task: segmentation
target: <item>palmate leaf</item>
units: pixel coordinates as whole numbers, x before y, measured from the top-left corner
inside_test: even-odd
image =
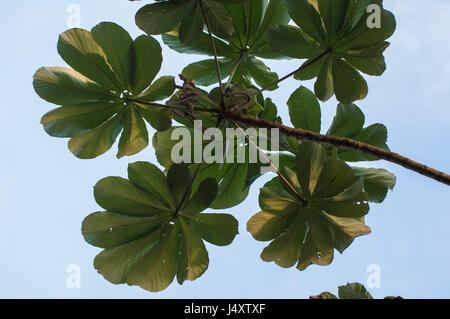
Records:
[[[344,286],[339,286],[338,289],[338,294],[340,299],[374,299],[371,295],[362,284],[356,283],[348,283]]]
[[[154,80],[161,67],[162,59],[161,48],[158,42],[150,36],[141,36],[133,40],[125,30],[116,24],[109,22],[102,22],[91,30],[71,29],[62,34],[58,42],[58,51],[61,56],[73,69],[58,67],[43,67],[34,74],[34,89],[40,97],[47,101],[62,106],[45,114],[41,121],[46,132],[53,137],[70,137],[69,148],[73,154],[82,159],[94,158],[108,151],[122,131],[117,157],[134,155],[146,147],[149,141],[145,121],[157,130],[165,130],[171,126],[172,116],[169,110],[164,107],[152,106],[145,103],[163,100],[172,95],[174,91],[174,78],[167,76]]]
[[[93,213],[84,219],[82,227],[83,236],[89,244],[106,249],[95,257],[94,266],[107,280],[115,284],[137,285],[152,292],[161,291],[168,287],[176,276],[179,284],[187,280],[196,280],[207,270],[209,262],[208,253],[204,244],[204,240],[219,246],[229,245],[238,233],[238,221],[230,215],[201,213],[209,207],[217,195],[218,189],[217,181],[213,178],[203,179],[195,192],[189,188],[193,177],[185,164],[173,165],[169,170],[166,177],[155,165],[145,162],[136,162],[128,166],[128,180],[117,177],[110,177],[100,180],[94,188],[95,201],[107,211]]]
[[[283,0],[292,19],[299,27],[283,24],[277,25],[270,30],[268,36],[268,42],[272,50],[280,54],[299,59],[307,59],[302,70],[296,74],[295,79],[306,80],[316,78],[315,93],[320,100],[325,101],[335,95],[340,102],[349,104],[356,100],[364,99],[368,92],[368,86],[360,71],[369,75],[380,76],[386,68],[383,52],[390,45],[386,41],[394,32],[396,25],[395,19],[392,13],[382,8],[382,0]],[[372,3],[380,7],[381,27],[373,27],[367,23],[373,13],[367,10]]]
[[[167,0],[163,1],[159,0],[158,2],[146,5],[139,10],[136,15],[136,23],[138,27],[148,34],[157,35],[171,31],[178,27],[180,38],[183,43],[188,44],[196,42],[203,31],[205,24],[202,9],[200,5],[200,0]],[[243,4],[248,0],[231,0],[227,1],[221,0],[201,0],[213,33],[217,36],[227,38],[231,37],[232,25],[232,20],[230,15],[226,9],[224,4]]]
[[[227,4],[226,9],[231,18],[230,36],[225,36],[215,33],[214,41],[216,46],[223,79],[229,77],[233,69],[237,65],[232,81],[242,87],[252,87],[252,80],[260,87],[264,87],[278,80],[278,75],[270,70],[259,58],[282,58],[283,56],[273,52],[267,44],[267,31],[276,24],[288,23],[290,19],[282,0],[251,0],[242,5],[235,5],[231,2],[223,1]],[[208,34],[204,32],[198,35],[195,42],[184,43],[181,27],[178,31],[170,32],[162,36],[164,43],[177,52],[213,56]],[[196,80],[197,84],[207,86],[218,82],[214,60],[208,59],[188,65],[183,71],[183,75],[192,80]],[[274,90],[278,86],[274,86],[269,89]]]
[[[338,287],[338,294],[339,298],[333,294],[329,292],[324,292],[316,296],[311,296],[310,299],[373,299],[372,295],[370,294],[362,284],[354,282],[356,283],[348,283],[344,285]]]
[[[325,266],[332,262],[335,248],[342,253],[352,242],[356,237],[370,233],[370,228],[363,223],[362,218],[369,212],[368,196],[363,189],[364,183],[362,178],[358,178],[347,164],[335,157],[327,158],[323,149],[319,144],[303,143],[299,146],[296,157],[295,172],[285,167],[281,172],[285,180],[277,178],[268,183],[261,189],[260,198],[260,204],[262,211],[253,216],[247,223],[247,229],[257,241],[272,241],[262,252],[261,257],[265,262],[273,261],[281,267],[288,268],[297,264],[297,269],[303,270],[312,264]]]
[[[362,111],[354,104],[339,104],[331,126],[326,133],[330,135],[349,138],[363,142],[388,150],[387,141],[387,128],[382,124],[377,123],[364,128],[365,117]],[[288,104],[291,121],[294,127],[308,130],[320,133],[321,129],[321,112],[319,102],[312,91],[302,86],[294,92],[289,99]],[[364,178],[364,189],[367,194],[370,202],[379,203],[383,202],[386,197],[388,190],[394,188],[396,181],[396,176],[384,169],[352,167],[355,174]],[[327,156],[332,156],[335,151],[339,159],[349,162],[366,161],[374,161],[378,159],[367,154],[345,149],[334,149],[329,146],[323,146]],[[291,152],[295,153],[300,142],[289,140],[291,144],[289,148]],[[287,167],[293,167],[288,164]]]

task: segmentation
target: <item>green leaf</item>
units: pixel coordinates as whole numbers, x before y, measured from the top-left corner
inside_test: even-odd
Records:
[[[233,29],[233,23],[232,18],[229,14],[225,6],[224,5],[214,1],[205,1],[204,4],[207,17],[210,23],[211,29],[213,34],[221,38],[227,39],[231,37]]]
[[[335,59],[333,63],[332,71],[333,77],[333,85],[337,100],[346,103],[350,103],[356,100],[362,100],[367,96],[368,92],[368,88],[367,83],[357,70],[352,67],[347,63],[340,59]]]
[[[143,92],[138,96],[139,101],[151,102],[163,100],[171,96],[175,89],[175,78],[172,76],[163,76],[155,81]]]
[[[134,93],[140,93],[150,85],[161,68],[162,58],[161,48],[157,40],[149,36],[142,35],[134,41],[133,46],[136,57],[136,64],[134,78]]]
[[[196,80],[197,84],[205,86],[208,86],[218,82],[217,72],[215,62],[213,59],[205,60],[193,63],[184,68],[182,72],[183,76],[191,80]],[[233,65],[228,59],[219,59],[218,62],[220,67],[221,73],[222,78],[226,78],[231,72]]]
[[[318,101],[313,92],[302,86],[294,92],[290,97],[288,101],[289,112],[291,121],[294,127],[316,132],[320,134],[321,122],[321,112],[320,105]]]
[[[94,129],[104,123],[120,110],[124,106],[121,104],[115,104],[107,102],[99,102],[95,103],[88,103],[66,106],[55,109],[45,114],[42,118],[41,123],[48,134],[55,137],[71,137],[82,134]]]
[[[315,59],[309,59],[301,66],[301,70],[297,72],[294,76],[294,78],[301,81],[305,81],[313,79],[319,76],[319,75],[322,70],[324,64],[328,57],[328,55],[325,56],[321,58],[316,62],[312,61]],[[322,89],[323,93],[321,94],[327,95],[326,91],[326,87]],[[324,81],[323,80],[324,83],[320,84],[326,86],[328,82]],[[326,70],[325,73],[323,74],[326,74]],[[331,82],[330,87],[332,84]]]
[[[368,196],[368,201],[375,203],[382,203],[385,199],[389,190],[393,190],[395,186],[396,182],[396,176],[390,172],[384,169],[371,168],[355,167],[351,167],[356,176],[362,176],[364,179],[364,189]]]
[[[321,221],[329,230],[331,238],[333,241],[336,249],[341,253],[352,243],[355,237],[358,237],[363,235],[367,235],[371,233],[371,229],[361,221],[351,218],[338,217],[327,214],[323,212],[320,215]]]
[[[190,197],[191,191],[191,183],[192,177],[187,165],[185,164],[174,164],[169,170],[167,176],[168,183],[169,187],[174,195],[176,199],[177,206],[178,208],[182,204],[182,200]]]
[[[181,230],[182,237],[180,255],[178,262],[177,277],[178,283],[181,284],[186,280],[192,281],[200,277],[207,270],[209,263],[208,253],[201,237],[189,225],[182,217],[179,221]]]
[[[355,184],[358,180],[358,178],[347,164],[341,160],[339,160],[336,156],[332,156],[327,159],[326,164],[321,172],[320,176],[315,184],[314,192],[312,190],[312,196],[316,198],[328,198],[332,197],[337,194],[341,193],[345,190],[348,189],[348,185]]]
[[[108,90],[104,88],[75,71],[70,69],[59,67],[42,67],[35,74],[33,84],[35,90],[40,97],[48,102],[60,105],[73,105],[85,103],[104,102],[112,102],[116,97]]]
[[[335,295],[329,292],[324,292],[316,296],[311,296],[310,299],[338,299]]]
[[[183,214],[183,218],[195,231],[199,233],[202,238],[212,244],[219,246],[226,246],[230,244],[238,233],[238,222],[233,216],[226,214],[208,214],[204,213],[194,217],[187,216]]]
[[[265,248],[261,254],[261,259],[267,262],[274,261],[279,266],[285,268],[289,268],[293,266],[297,263],[299,256],[300,248],[305,238],[307,231],[306,216],[300,211],[296,220],[289,229],[274,240]]]
[[[125,88],[120,83],[116,75],[111,68],[103,51],[99,45],[93,38],[90,32],[86,30],[74,28],[67,31],[60,35],[57,47],[60,55],[68,65],[90,79],[111,90],[121,90]]]
[[[366,74],[380,76],[386,68],[383,52],[390,45],[386,41],[394,32],[396,24],[393,14],[382,8],[382,0],[283,0],[291,17],[298,27],[285,24],[273,26],[269,32],[268,42],[272,50],[276,53],[299,59],[308,59],[302,70],[296,74],[295,78],[301,80],[309,80],[317,77],[315,88],[316,97],[325,102],[335,94],[339,102],[348,103],[366,98],[368,91],[367,84],[360,71]],[[367,22],[371,13],[367,11],[367,7],[371,2],[381,7],[381,27],[371,27]]]
[[[322,101],[327,101],[333,96],[334,92],[334,85],[332,69],[333,65],[333,58],[331,55],[327,54],[325,57],[321,58],[322,62],[316,62],[315,64],[323,63],[322,64],[321,68],[317,76],[317,80],[315,83],[314,88],[316,96]],[[314,64],[309,66],[313,69]]]
[[[205,24],[201,8],[198,4],[195,9],[186,19],[184,19],[181,23],[178,30],[178,33],[181,41],[186,44],[192,44],[198,41],[199,35],[203,33],[203,29]]]
[[[299,147],[297,151],[296,158],[296,171],[299,183],[300,183],[302,192],[305,196],[310,196],[315,193],[315,189],[324,169],[326,161],[325,155],[321,147],[315,144],[311,143],[302,143]]]
[[[131,216],[126,216],[108,212],[97,212],[90,215],[84,219],[82,227],[82,232],[85,240],[90,244],[97,247],[106,248],[114,247],[129,242],[155,230],[161,223],[161,219],[156,219],[148,217],[144,218],[140,218]]]
[[[133,84],[134,70],[134,63],[133,40],[126,30],[114,23],[108,22],[102,22],[93,28],[91,32],[93,39],[102,49],[112,69],[115,73],[121,83],[121,88],[125,88],[131,90]]]
[[[244,163],[239,163],[229,164],[225,166],[226,172],[219,186],[218,194],[211,207],[215,209],[223,209],[235,206],[243,201],[247,197],[248,191],[244,193],[244,187],[246,182],[248,167],[248,163],[247,161]]]
[[[151,248],[159,241],[161,237],[162,229],[159,229],[138,239],[116,247],[104,250],[95,257],[94,264],[95,269],[107,280],[114,284],[119,284],[126,283],[127,277],[130,271],[142,257],[146,255]]]
[[[132,104],[129,104],[124,114],[124,127],[119,144],[119,151],[116,158],[120,158],[124,156],[130,156],[136,154],[146,147],[147,147],[149,141],[148,138],[148,132],[144,121],[139,111],[140,110],[135,109]]]
[[[41,68],[35,73],[33,84],[38,95],[46,101],[63,106],[45,114],[41,121],[48,135],[59,137],[71,137],[69,148],[74,155],[83,159],[90,159],[101,155],[110,149],[123,128],[123,134],[120,139],[118,157],[135,155],[148,145],[148,133],[144,120],[157,130],[167,130],[172,124],[172,115],[169,109],[154,102],[166,99],[174,92],[174,77],[162,77],[152,83],[160,69],[162,61],[161,48],[157,40],[149,36],[140,36],[134,42],[128,33],[115,23],[103,22],[93,28],[91,32],[80,29],[70,29],[61,35],[58,44],[58,51],[64,60],[76,70],[58,67]]]
[[[144,189],[150,193],[162,199],[172,209],[176,209],[176,202],[172,192],[167,182],[166,177],[155,165],[147,162],[137,162],[129,164],[128,169],[128,176],[130,181],[135,184]]]
[[[193,155],[192,148],[196,145],[192,145],[190,137],[193,136],[194,132],[193,129],[187,128],[188,133],[189,131],[189,136],[179,136],[178,139],[174,136],[172,139],[172,136],[180,126],[176,127],[172,127],[168,130],[155,133],[152,143],[155,150],[156,156],[158,163],[167,169],[171,167],[174,163],[172,159],[172,150],[175,145],[181,146],[183,150],[190,150],[189,158],[189,162],[192,163],[193,159]]]
[[[281,211],[274,212],[262,211],[256,214],[248,221],[247,226],[247,231],[249,231],[256,240],[261,241],[269,241],[277,237],[285,231],[294,221],[296,217],[296,211],[294,210],[293,211],[289,211],[285,212]],[[267,206],[272,209],[272,206]]]
[[[182,210],[182,214],[188,216],[194,216],[209,208],[216,197],[218,192],[218,187],[216,179],[212,178],[209,178],[202,181],[194,195],[192,197],[190,201]]]
[[[207,34],[203,33],[199,36],[196,42],[192,43],[182,43],[177,32],[173,31],[162,35],[162,39],[164,43],[170,48],[175,51],[180,53],[193,54],[212,56],[214,55],[211,46],[210,40]],[[228,57],[229,58],[234,55],[233,49],[228,46],[225,42],[219,39],[214,37],[214,41],[216,49],[218,56]]]
[[[115,116],[97,128],[82,134],[72,137],[69,141],[68,146],[71,152],[77,157],[81,159],[91,159],[99,156],[105,153],[111,148],[120,132],[122,131],[123,127],[122,121],[120,115],[115,115]]]
[[[388,47],[390,44],[388,42],[384,42],[365,49],[357,50],[352,50],[352,55],[342,54],[346,62],[355,68],[366,74],[375,76],[379,76],[383,74],[386,69],[386,64],[384,56],[382,54]]]
[[[267,98],[264,102],[264,109],[260,117],[260,118],[268,121],[275,122],[277,118],[277,108],[270,98]]]
[[[354,139],[389,151],[387,144],[387,128],[382,124],[377,123],[364,128],[363,129],[365,118],[361,110],[355,104],[338,104],[336,115],[330,128],[327,134]],[[346,149],[338,149],[337,153],[340,159],[351,162],[362,161],[374,161],[379,159],[376,157],[366,154]],[[331,147],[325,147],[329,154],[331,152]]]
[[[103,208],[108,211],[129,216],[143,217],[164,216],[169,215],[171,210],[165,201],[161,200],[158,196],[151,194],[137,186],[128,180],[118,177],[109,177],[99,181],[94,188],[94,195],[97,203]]]
[[[247,60],[247,66],[250,74],[255,81],[256,84],[261,87],[265,87],[279,80],[278,76],[275,72],[271,72],[269,67],[255,57],[249,57]],[[274,90],[278,88],[278,85],[274,85],[267,90]]]
[[[191,15],[197,1],[161,1],[161,2],[149,4],[141,8],[136,14],[136,23],[139,28],[148,34],[156,35],[168,32],[176,28],[183,20]]]
[[[369,211],[368,198],[367,194],[363,191],[364,183],[363,178],[359,178],[357,182],[344,191],[338,194],[333,197],[320,200],[316,198],[313,206],[322,209],[328,213],[337,217],[356,218],[360,218],[366,215]]]
[[[305,59],[314,58],[321,55],[322,51],[318,43],[311,39],[300,29],[294,26],[288,25],[278,25],[271,28],[268,33],[268,43],[273,51],[286,56],[299,59]]]
[[[282,0],[270,0],[265,10],[264,16],[262,21],[257,32],[253,32],[253,34],[256,34],[252,43],[251,41],[249,46],[254,47],[253,51],[261,51],[261,47],[264,47],[267,43],[266,36],[269,29],[273,26],[279,24],[287,24],[291,19],[284,5]],[[255,55],[259,55],[255,53]]]
[[[174,30],[178,27],[180,41],[188,45],[195,43],[199,36],[203,31],[205,23],[201,6],[199,0],[182,1],[184,0],[168,0],[146,5],[137,12],[136,17],[136,24],[145,32],[149,34],[163,34]],[[217,36],[227,38],[231,36],[233,24],[230,16],[224,5],[221,1],[205,0],[202,3],[213,34]],[[242,1],[236,2],[230,4],[243,3]]]
[[[268,0],[256,0],[245,3],[244,10],[247,15],[246,36],[247,40],[245,41],[249,44],[253,43],[257,35],[260,28],[263,17],[268,4],[267,5]]]
[[[302,30],[304,32],[319,42],[325,42],[325,31],[323,28],[323,23],[321,17],[315,7],[307,0],[284,0],[284,4],[285,4],[292,19]]]
[[[347,285],[343,286],[339,286],[338,290],[340,299],[374,299],[371,295],[362,284],[356,283],[347,283]]]
[[[348,283],[344,285],[338,287],[338,291],[339,299],[373,299],[372,295],[367,291],[363,284],[356,283]],[[338,299],[337,297],[329,292],[324,292],[316,296],[311,296],[311,299]],[[404,299],[401,297],[396,297],[388,296],[383,299]]]
[[[298,258],[298,263],[296,267],[298,270],[302,271],[312,264],[323,266],[330,265],[334,257],[332,238],[327,230],[319,221],[317,216],[313,215],[309,218],[308,223],[309,229],[308,234],[300,251],[300,254]]]
[[[352,104],[339,104],[337,107],[336,114],[330,127],[327,133],[328,135],[332,135],[340,137],[348,137],[357,135],[363,127],[365,121],[365,117],[363,113],[356,105]]]
[[[378,147],[382,149],[389,150],[389,149],[386,143],[387,139],[387,128],[382,124],[374,124],[361,130],[354,138],[356,140]],[[373,156],[362,153],[356,152],[350,152],[342,151],[338,154],[343,160],[355,162],[356,161],[374,161],[379,160],[378,158]]]
[[[127,276],[127,285],[136,285],[146,290],[153,292],[161,291],[167,288],[172,282],[177,271],[177,261],[179,257],[179,233],[178,226],[169,225],[166,236],[163,238],[144,256],[131,268]]]
[[[327,35],[328,41],[327,45],[331,45],[335,41],[337,36],[343,25],[349,3],[347,0],[317,0],[319,11],[322,17]]]
[[[326,158],[325,153],[320,145],[303,142],[299,147],[296,158],[296,172],[285,167],[280,173],[283,178],[277,178],[268,183],[260,191],[260,204],[262,211],[252,217],[247,224],[247,229],[257,241],[272,241],[262,252],[261,258],[266,261],[273,261],[278,265],[285,268],[293,267],[297,262],[297,269],[302,270],[306,269],[310,264],[327,265],[332,262],[335,248],[342,253],[352,242],[356,237],[370,233],[370,229],[360,219],[368,212],[367,195],[363,190],[363,179],[355,176],[351,168],[335,157]]]
[[[346,35],[346,37],[336,42],[336,47],[339,52],[345,51],[350,52],[355,49],[360,49],[366,47],[368,47],[381,42],[391,37],[396,28],[396,23],[394,15],[389,11],[382,8],[381,13],[381,28],[375,27],[373,28],[369,27],[367,22],[370,14],[366,9],[363,16],[359,21]],[[382,1],[374,0],[371,2],[382,7]]]
[[[358,1],[353,1],[348,3],[348,6],[346,12],[345,18],[343,23],[342,26],[341,32],[343,33],[349,31],[347,30],[352,30],[361,19],[366,12],[368,7],[373,0],[356,0]]]
[[[83,222],[82,233],[87,242],[98,247],[107,248],[95,257],[94,266],[107,280],[115,284],[126,283],[130,285],[137,285],[149,291],[161,291],[171,284],[176,274],[179,285],[186,280],[195,280],[208,269],[209,259],[203,240],[222,246],[230,244],[238,233],[238,222],[234,217],[224,214],[205,214],[201,212],[209,207],[217,193],[217,183],[215,179],[207,179],[202,181],[196,193],[191,197],[188,189],[192,183],[192,177],[186,165],[173,165],[166,175],[151,163],[139,162],[129,165],[128,172],[129,180],[117,177],[108,177],[98,182],[94,189],[94,193],[97,203],[108,211],[90,214]],[[180,197],[184,202],[180,203]]]
[[[138,107],[141,115],[152,127],[158,131],[164,131],[170,128],[172,124],[172,114],[168,108],[164,107],[154,106],[150,106],[145,104],[134,102],[133,104]]]

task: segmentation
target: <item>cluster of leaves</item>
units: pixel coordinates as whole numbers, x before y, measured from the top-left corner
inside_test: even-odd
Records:
[[[319,145],[305,142],[299,145],[295,159],[295,172],[288,167],[281,168],[281,175],[268,182],[261,190],[259,200],[262,211],[253,216],[247,224],[247,229],[257,241],[272,241],[263,251],[260,257],[266,262],[274,261],[278,265],[285,268],[293,267],[297,262],[297,269],[303,270],[312,264],[325,266],[332,262],[335,249],[342,253],[353,241],[356,237],[370,233],[370,229],[364,222],[364,217],[369,211],[368,201],[377,202],[384,200],[388,188],[392,188],[395,183],[395,176],[384,170],[358,168],[357,173],[343,161],[339,159],[336,152],[327,157],[324,148]],[[372,187],[366,187],[372,183]]]
[[[368,14],[367,9],[370,4],[375,4],[382,8],[382,0],[363,0],[357,1],[337,0],[333,1],[321,0],[283,0],[292,19],[298,27],[287,25],[279,25],[270,30],[268,37],[269,44],[274,51],[295,59],[307,59],[301,72],[297,73],[296,78],[300,80],[307,80],[317,78],[315,85],[315,92],[321,101],[329,100],[335,93],[337,99],[344,103],[349,103],[366,98],[368,91],[367,83],[357,70],[370,75],[381,75],[386,68],[383,52],[390,44],[384,40],[389,38],[395,30],[396,24],[393,14],[385,9],[381,10],[381,27],[369,28],[367,24]]]
[[[330,292],[324,292],[320,294],[315,296],[311,296],[310,299],[373,299],[372,295],[371,295],[363,285],[359,283],[348,283],[338,287],[338,297]],[[387,296],[383,299],[404,299],[401,297]]]
[[[350,167],[335,156],[327,159],[322,147],[316,144],[302,143],[299,147],[295,162],[295,172],[285,166],[281,171],[284,179],[276,178],[268,183],[261,189],[260,198],[260,205],[263,210],[251,218],[246,226],[248,230],[257,241],[272,241],[261,254],[261,258],[266,261],[273,261],[278,265],[285,268],[292,267],[296,262],[298,270],[303,270],[311,264],[324,265],[330,264],[333,258],[333,250],[337,249],[341,253],[350,245],[355,237],[370,234],[370,228],[364,224],[363,217],[369,212],[368,197],[363,189],[365,180],[361,177],[357,178]]]
[[[224,79],[232,74],[232,82],[242,87],[252,87],[252,78],[258,86],[264,87],[277,80],[279,76],[270,70],[263,61],[257,58],[274,59],[284,58],[270,49],[267,42],[267,33],[273,25],[289,23],[290,19],[286,9],[281,0],[252,0],[242,6],[228,5],[227,8],[230,12],[232,33],[230,37],[218,37],[214,39],[217,54],[220,58],[221,74]],[[162,36],[164,43],[172,49],[180,53],[197,54],[212,56],[214,52],[211,48],[210,41],[207,33],[203,32],[194,44],[184,45],[180,30]],[[189,64],[181,73],[188,78],[195,80],[200,85],[206,86],[217,83],[218,79],[214,59],[209,59]],[[273,91],[277,86],[270,87]]]
[[[211,30],[217,36],[227,38],[231,37],[232,23],[232,19],[225,6],[227,4],[243,4],[248,0],[156,0],[157,3],[150,4],[143,7],[136,13],[136,25],[148,34],[158,35],[169,32],[177,28],[179,29],[179,34],[182,41],[186,44],[197,42],[198,38],[202,33],[205,26],[205,22],[202,11],[204,11],[211,24]]]
[[[321,110],[319,100],[325,101],[335,95],[339,102],[334,120],[326,134],[354,139],[387,150],[387,128],[380,123],[364,127],[364,114],[353,102],[366,96],[368,86],[358,71],[371,75],[381,75],[385,69],[383,52],[389,44],[385,41],[395,29],[395,20],[390,12],[382,9],[382,29],[367,28],[367,5],[372,4],[383,5],[381,0],[160,0],[142,7],[136,14],[136,24],[148,34],[133,40],[125,30],[112,22],[102,22],[91,30],[71,29],[62,34],[58,42],[58,53],[71,68],[47,67],[39,69],[34,76],[34,87],[39,97],[60,107],[44,115],[42,121],[45,131],[53,137],[69,137],[69,150],[80,159],[96,158],[109,150],[120,134],[118,157],[135,155],[150,144],[146,122],[156,130],[152,141],[159,164],[166,169],[164,173],[152,164],[141,162],[130,164],[127,179],[112,176],[99,181],[94,190],[95,200],[105,211],[93,213],[84,220],[82,233],[88,243],[105,249],[95,259],[94,266],[110,283],[136,285],[150,291],[164,290],[176,276],[179,283],[198,278],[206,271],[209,261],[203,240],[219,246],[230,245],[237,233],[237,221],[231,215],[202,213],[207,209],[227,209],[244,201],[254,181],[261,176],[260,168],[264,165],[235,160],[231,163],[194,163],[193,153],[188,156],[190,165],[174,163],[170,155],[180,142],[172,139],[173,132],[180,126],[194,134],[206,128],[214,128],[223,132],[237,123],[220,119],[218,107],[258,119],[281,123],[277,108],[270,98],[264,98],[260,91],[276,89],[279,78],[261,59],[304,59],[295,77],[300,80],[317,78],[314,92],[302,86],[293,93],[287,102],[291,122],[294,127],[319,133],[321,129]],[[261,188],[260,199],[261,211],[248,221],[247,228],[256,240],[271,242],[260,255],[264,261],[273,261],[282,268],[296,266],[300,271],[312,264],[325,265],[331,263],[335,249],[342,253],[356,237],[371,233],[363,218],[369,211],[369,202],[381,203],[395,184],[395,176],[386,170],[348,166],[347,162],[372,161],[377,159],[358,152],[306,143],[287,137],[280,137],[280,175]],[[207,55],[215,58],[192,63],[183,70],[184,87],[177,86],[173,76],[156,77],[161,67],[162,59],[160,43],[149,35],[161,35],[166,46],[180,53]],[[198,85],[208,86],[218,83],[216,59],[223,79],[229,78],[223,90],[221,86],[207,91],[189,86],[191,79]],[[240,149],[247,155],[252,145],[247,143],[224,145],[225,153]],[[203,119],[203,127],[198,130],[191,121],[196,118]],[[189,141],[185,149],[194,149],[195,144]],[[291,17],[298,27],[289,25]],[[173,119],[181,125],[172,126]],[[264,154],[270,148],[258,150]]]
[[[104,21],[89,31],[77,28],[69,30],[60,35],[58,43],[58,53],[72,69],[60,67],[43,67],[34,74],[34,89],[40,97],[47,101],[62,106],[43,115],[41,122],[49,135],[56,137],[70,137],[69,149],[76,156],[83,159],[95,158],[109,150],[122,130],[117,158],[136,154],[148,145],[149,140],[145,120],[156,130],[165,130],[172,126],[172,115],[168,109],[154,106],[149,107],[146,103],[163,100],[173,94],[175,81],[173,76],[164,76],[154,81],[161,67],[162,61],[161,48],[159,42],[150,36],[142,35],[134,41],[126,31],[116,24]]]
[[[95,258],[94,266],[106,279],[115,284],[126,283],[130,285],[137,285],[149,291],[161,291],[171,284],[176,274],[178,283],[182,284],[185,280],[195,280],[205,272],[209,263],[208,255],[203,240],[219,246],[229,245],[238,233],[238,222],[233,216],[225,214],[207,214],[202,212],[208,208],[216,196],[218,190],[217,181],[213,178],[203,179],[194,194],[191,189],[192,176],[186,165],[182,164],[173,165],[167,172],[167,176],[154,165],[146,162],[136,162],[128,166],[128,180],[118,177],[110,177],[100,180],[94,188],[95,201],[107,211],[93,213],[83,221],[82,232],[86,241],[95,246],[106,249]]]

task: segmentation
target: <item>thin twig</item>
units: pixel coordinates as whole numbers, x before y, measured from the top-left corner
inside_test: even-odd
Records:
[[[384,149],[379,148],[369,144],[343,137],[338,137],[330,135],[325,135],[302,129],[289,127],[281,124],[260,119],[253,118],[239,113],[223,111],[220,115],[225,119],[242,124],[246,126],[264,128],[278,128],[283,135],[295,138],[302,141],[308,141],[320,144],[329,145],[338,148],[349,149],[370,155],[380,159],[388,161],[396,164],[450,186],[450,176],[443,172],[437,170],[398,154]]]
[[[198,1],[198,2],[200,6],[205,23],[207,27],[209,37],[211,45],[213,52],[216,68],[221,96],[221,102],[223,108],[224,106],[224,90],[222,82],[222,78],[219,64],[217,52],[212,32],[210,24],[203,4],[203,0]]]
[[[180,74],[179,76],[181,80],[183,80],[185,84],[184,85],[184,86],[180,88],[184,90],[187,89],[188,89],[195,93],[200,98],[207,102],[219,110],[222,108],[214,101],[206,95],[204,94],[199,90],[197,88],[194,83],[193,83],[186,78],[182,75]]]
[[[171,110],[173,109],[184,110],[184,108],[180,107],[173,106],[151,102],[142,101],[134,99],[129,99],[125,100],[131,102],[138,104],[150,106],[165,108],[167,108]]]
[[[230,86],[233,78],[240,64],[245,56],[245,52],[244,52],[240,54],[240,56],[234,65],[229,77],[227,84],[226,82],[225,90],[227,90]]]
[[[283,77],[261,89],[254,93],[252,96],[255,96],[267,90],[283,81],[284,81],[297,73],[302,71],[325,56],[325,55],[329,53],[329,51],[326,51],[317,57],[305,63],[299,67],[299,68]]]

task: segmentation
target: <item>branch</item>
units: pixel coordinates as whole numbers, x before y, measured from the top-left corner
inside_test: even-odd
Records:
[[[198,1],[198,2],[200,6],[205,23],[207,27],[209,37],[214,56],[214,60],[215,62],[219,85],[221,96],[221,101],[223,107],[224,105],[224,90],[222,82],[222,78],[220,68],[218,61],[218,57],[216,48],[209,21],[203,4],[203,0]]]
[[[370,155],[399,165],[440,182],[450,186],[450,176],[443,172],[434,169],[393,152],[382,149],[369,144],[347,138],[321,134],[306,130],[297,128],[292,128],[281,124],[254,118],[238,113],[225,111],[221,111],[221,116],[225,119],[239,123],[246,126],[262,128],[278,128],[283,135],[295,138],[302,141],[308,141],[320,144],[329,145],[338,148],[349,149]]]
[[[195,81],[190,81],[181,74],[179,76],[182,81],[184,81],[184,86],[179,88],[182,90],[190,90],[196,94],[197,96],[210,104],[219,110],[222,108],[214,101],[200,91],[199,91],[194,82]]]
[[[141,101],[136,99],[130,98],[126,98],[125,101],[127,101],[145,105],[152,106],[167,108],[170,106],[166,105],[158,103],[153,102]]]
[[[238,59],[234,65],[229,77],[229,79],[225,87],[225,90],[229,88],[231,84],[233,78],[240,64],[245,56],[245,53],[241,53]]]

